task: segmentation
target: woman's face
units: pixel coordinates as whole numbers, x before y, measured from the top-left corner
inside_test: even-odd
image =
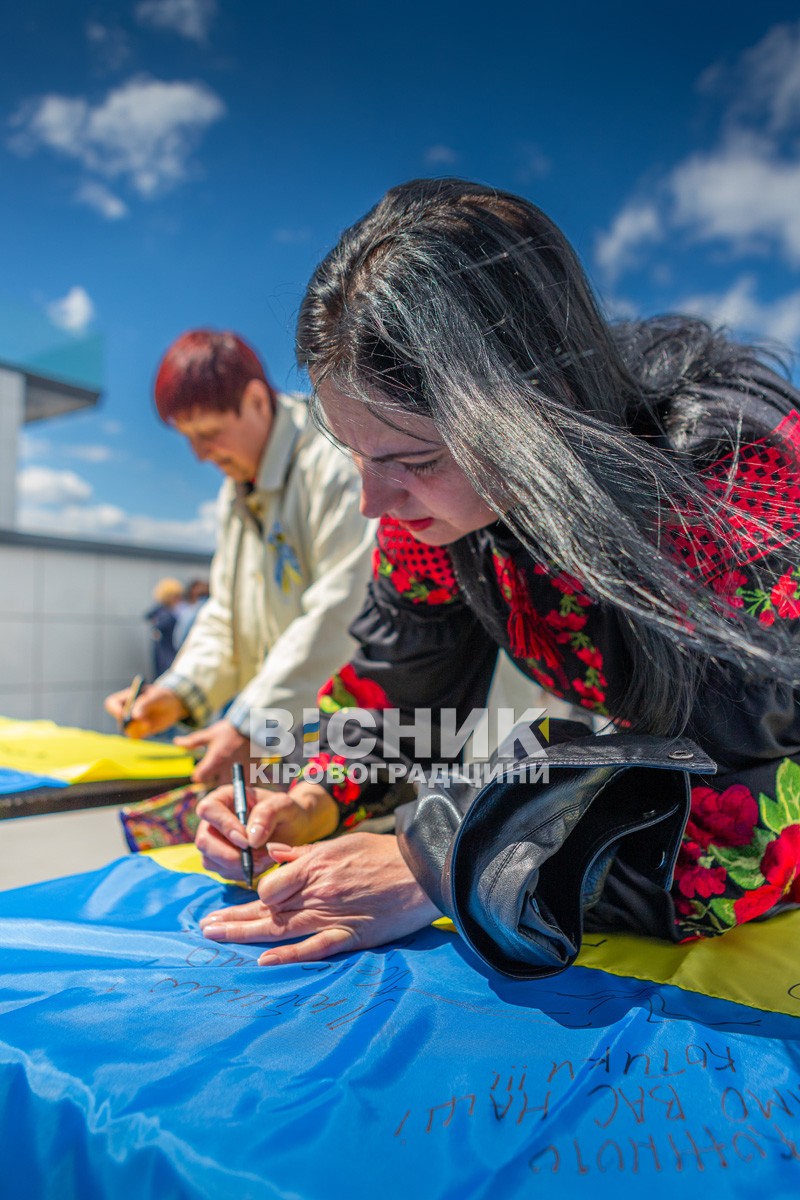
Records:
[[[324,381],[316,391],[328,425],[335,438],[350,450],[362,480],[361,512],[369,518],[387,516],[399,521],[417,540],[430,545],[446,545],[497,520],[499,514],[492,510],[475,491],[443,443],[432,420],[422,416],[392,413],[391,418],[398,428],[387,425],[356,400],[343,393],[330,383]]]

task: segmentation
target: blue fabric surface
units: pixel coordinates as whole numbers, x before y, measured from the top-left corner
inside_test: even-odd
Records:
[[[0,795],[31,790],[42,787],[64,787],[69,786],[66,782],[55,777],[14,770],[10,768],[0,767]]]
[[[57,1200],[196,1200],[362,1200],[489,1200],[542,1196],[608,1198],[800,1196],[800,1020],[580,967],[542,983],[513,982],[486,974],[455,935],[431,929],[386,950],[342,957],[330,964],[259,969],[258,948],[214,946],[198,933],[200,916],[243,895],[201,876],[175,874],[137,856],[101,871],[0,894],[0,1126],[4,1150],[0,1197]]]

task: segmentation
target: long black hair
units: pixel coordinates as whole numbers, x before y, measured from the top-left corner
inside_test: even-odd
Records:
[[[457,179],[422,179],[396,187],[343,237],[315,271],[300,309],[297,336],[297,360],[312,373],[316,386],[328,379],[391,425],[400,411],[429,416],[472,485],[537,559],[577,577],[597,600],[617,608],[633,667],[619,715],[652,732],[676,732],[689,716],[699,676],[714,660],[738,664],[750,675],[800,683],[800,657],[783,630],[767,630],[740,610],[727,609],[671,554],[666,533],[705,526],[723,539],[739,445],[769,432],[792,405],[793,391],[762,363],[754,349],[732,342],[698,319],[672,317],[614,327],[604,318],[575,252],[555,223],[523,198]],[[722,494],[708,490],[698,473],[701,467],[730,452],[730,485]]]

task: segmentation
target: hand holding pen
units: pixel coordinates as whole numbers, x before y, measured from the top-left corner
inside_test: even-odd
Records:
[[[246,792],[243,768],[241,763],[234,763],[232,769],[234,809],[235,815],[245,828],[247,824],[247,805]],[[248,847],[240,850],[243,877],[252,890],[253,884],[253,861],[252,850]]]
[[[137,674],[132,680],[121,716],[119,722],[119,729],[120,733],[124,733],[132,719],[132,714],[134,706],[142,690],[144,682],[144,678],[141,674]]]

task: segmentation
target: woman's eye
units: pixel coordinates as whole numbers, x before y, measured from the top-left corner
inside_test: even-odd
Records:
[[[406,463],[400,464],[408,471],[415,475],[424,475],[430,473],[435,470],[439,463],[439,457],[419,463]]]

